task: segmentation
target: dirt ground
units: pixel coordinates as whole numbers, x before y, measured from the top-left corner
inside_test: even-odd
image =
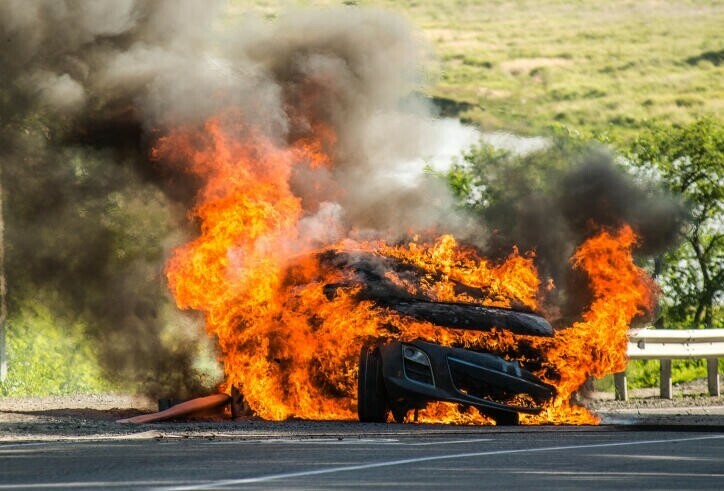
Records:
[[[201,421],[187,421],[138,425],[116,423],[118,419],[157,411],[157,402],[142,396],[103,394],[44,397],[0,398],[0,442],[39,440],[192,437],[213,438],[221,434],[248,437],[259,435],[267,436],[288,431],[283,424],[260,421],[231,421],[228,414],[221,413]],[[611,393],[593,392],[582,402],[601,417],[602,424],[619,425],[692,425],[724,428],[724,397],[711,397],[706,394],[706,380],[698,380],[691,383],[675,386],[673,400],[659,399],[657,388],[629,390],[630,401],[615,401]],[[289,425],[296,432],[301,428],[311,434],[320,432],[353,431],[348,423],[337,423],[338,428],[329,423],[296,422]]]

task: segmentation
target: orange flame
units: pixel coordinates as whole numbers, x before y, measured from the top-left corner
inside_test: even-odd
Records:
[[[599,377],[625,368],[626,333],[633,317],[652,307],[652,284],[644,272],[634,265],[630,252],[637,238],[628,226],[614,232],[603,231],[583,244],[575,253],[571,263],[588,274],[594,300],[578,322],[557,332],[553,338],[515,336],[505,331],[478,332],[443,328],[413,319],[355,298],[355,289],[343,289],[330,301],[323,292],[324,285],[344,281],[346,272],[323,265],[311,243],[299,234],[297,226],[304,213],[301,202],[290,187],[290,177],[295,166],[330,167],[334,163],[328,150],[334,143],[334,133],[325,125],[316,125],[313,135],[283,146],[242,123],[238,113],[233,112],[209,119],[202,128],[180,127],[161,137],[153,151],[154,158],[181,163],[203,183],[191,216],[200,222],[200,237],[175,250],[167,265],[167,277],[179,308],[202,311],[209,334],[217,338],[226,377],[223,389],[238,386],[253,411],[262,418],[355,419],[357,358],[362,343],[377,338],[427,339],[438,343],[482,349],[525,362],[531,356],[539,357],[536,375],[557,387],[558,395],[539,416],[522,418],[524,423],[596,423],[596,418],[581,407],[571,406],[571,397],[590,375]],[[354,251],[395,259],[426,272],[418,285],[391,271],[386,278],[401,288],[441,301],[478,302],[503,307],[519,305],[538,310],[543,288],[531,253],[522,256],[516,249],[499,265],[480,257],[476,249],[460,244],[448,234],[430,240],[414,240],[402,245],[346,240],[327,249]],[[471,423],[491,423],[481,413],[438,402],[420,412],[420,421]],[[469,286],[468,292],[456,292],[455,283]],[[481,295],[469,295],[472,288]]]

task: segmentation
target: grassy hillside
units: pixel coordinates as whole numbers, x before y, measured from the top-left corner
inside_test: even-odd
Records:
[[[525,133],[533,133],[555,122],[585,131],[606,132],[626,140],[649,119],[688,123],[698,116],[724,114],[724,35],[724,1],[624,1],[602,2],[594,0],[569,1],[549,0],[494,1],[434,0],[398,1],[381,0],[352,2],[295,2],[294,5],[338,5],[342,3],[378,6],[407,15],[429,41],[438,60],[436,83],[429,89],[431,95],[442,100],[445,107],[487,129],[506,128]],[[255,5],[271,18],[289,6],[289,1],[262,1]],[[239,1],[234,10],[245,9]]]

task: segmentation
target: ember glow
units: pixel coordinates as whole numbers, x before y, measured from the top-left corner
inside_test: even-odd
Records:
[[[361,287],[349,271],[328,258],[363,257],[383,265],[393,262],[401,268],[384,268],[384,278],[402,290],[437,301],[469,303],[543,311],[543,291],[555,286],[537,276],[534,254],[512,250],[506,261],[496,264],[480,256],[476,248],[459,243],[452,235],[413,230],[407,242],[363,241],[353,229],[344,233],[344,238],[322,246],[299,227],[308,214],[289,183],[296,168],[334,168],[334,135],[326,125],[312,128],[311,135],[289,143],[274,141],[243,121],[235,110],[209,119],[202,128],[179,127],[159,139],[153,153],[155,159],[182,165],[203,183],[191,218],[199,222],[200,237],[177,249],[167,265],[167,277],[179,308],[203,312],[208,333],[217,339],[226,378],[223,388],[239,387],[251,409],[263,419],[356,419],[356,378],[359,349],[367,341],[382,338],[416,339],[483,350],[520,361],[544,381],[557,387],[558,395],[538,416],[523,416],[522,423],[585,424],[598,422],[585,408],[570,405],[572,395],[590,375],[598,377],[624,369],[627,335],[632,318],[651,309],[654,289],[646,274],[634,265],[631,253],[637,239],[628,225],[613,231],[604,230],[578,247],[570,262],[588,275],[593,300],[574,325],[558,330],[551,339],[515,335],[503,330],[484,332],[443,328],[407,317],[359,296]],[[484,415],[451,404],[435,403],[419,414],[420,422],[490,423]],[[345,228],[333,220],[327,226],[333,229]],[[326,285],[342,285],[330,295]],[[413,268],[417,275],[404,274],[405,268]]]

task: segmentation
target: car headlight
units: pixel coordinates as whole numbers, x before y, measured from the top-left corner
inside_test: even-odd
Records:
[[[430,367],[430,361],[427,355],[422,351],[415,347],[408,345],[402,345],[403,355],[405,359],[406,359],[425,366]]]

